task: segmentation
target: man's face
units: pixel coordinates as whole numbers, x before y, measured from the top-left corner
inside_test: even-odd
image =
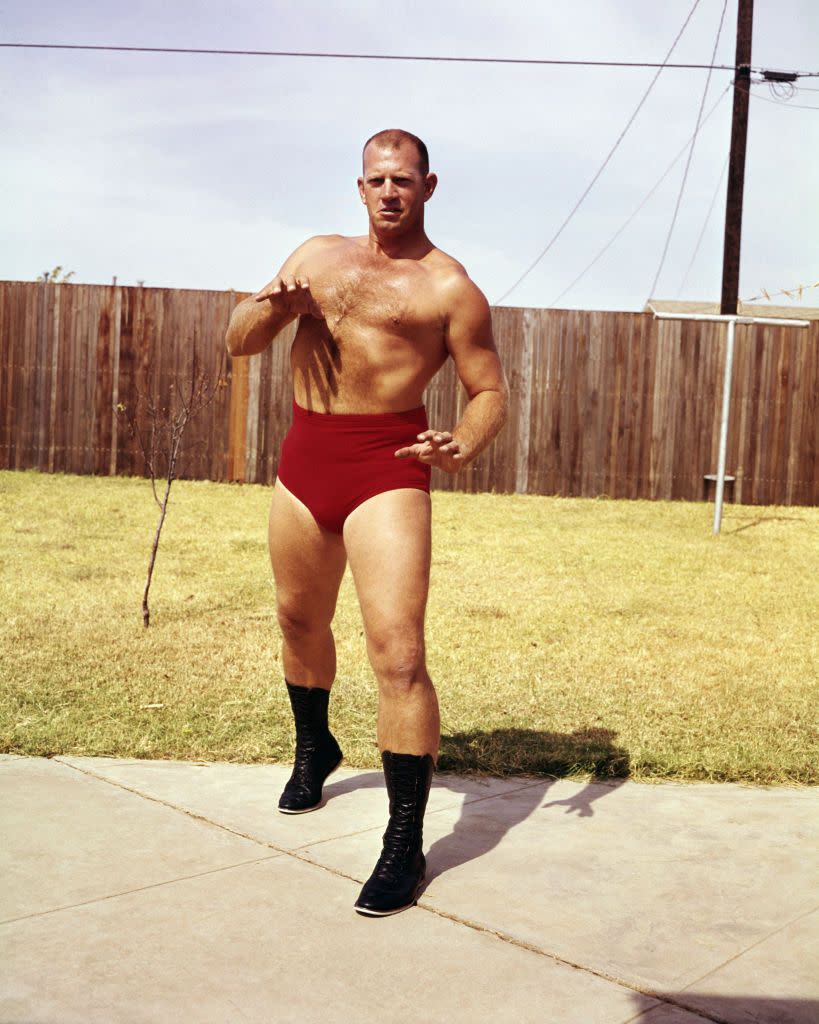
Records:
[[[437,182],[435,174],[423,176],[418,165],[418,153],[412,142],[404,141],[397,147],[384,147],[372,142],[365,150],[363,176],[357,180],[361,198],[367,207],[371,223],[379,233],[401,234],[416,226],[421,219],[425,201],[431,196]]]

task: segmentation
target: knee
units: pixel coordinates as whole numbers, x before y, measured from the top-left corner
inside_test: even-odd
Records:
[[[405,636],[397,634],[372,636],[368,638],[368,652],[382,691],[394,696],[407,696],[414,686],[427,682],[423,637],[417,636]]]
[[[279,600],[277,604],[277,617],[279,626],[285,638],[289,641],[296,641],[309,639],[329,628],[330,622],[324,618],[308,611],[302,603]]]

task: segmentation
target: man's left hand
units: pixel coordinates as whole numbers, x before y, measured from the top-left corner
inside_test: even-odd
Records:
[[[396,458],[416,458],[423,463],[440,468],[446,472],[453,474],[457,473],[463,466],[465,457],[459,444],[450,432],[443,431],[428,430],[416,436],[418,443],[400,449],[395,452]]]

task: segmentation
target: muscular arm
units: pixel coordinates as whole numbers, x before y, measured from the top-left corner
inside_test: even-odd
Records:
[[[508,389],[504,372],[494,343],[489,305],[481,291],[466,277],[458,280],[452,291],[452,304],[448,323],[446,343],[454,362],[459,377],[470,399],[462,418],[452,432],[453,440],[457,443],[460,454],[459,462],[464,465],[472,461],[485,449],[498,433],[507,419]]]
[[[300,315],[322,316],[310,292],[309,283],[304,267],[305,261],[321,243],[321,239],[315,238],[307,241],[290,255],[276,276],[256,294],[238,303],[231,316],[226,333],[226,346],[231,356],[248,356],[262,352],[284,328]]]
[[[508,389],[502,366],[494,343],[489,306],[483,294],[463,273],[447,284],[446,305],[450,311],[446,324],[446,346],[455,364],[458,375],[470,399],[460,421],[451,432],[431,429],[419,434],[416,443],[398,450],[395,454],[400,458],[413,457],[451,473],[456,473],[480,454],[498,433],[506,420],[508,401]]]
[[[452,439],[457,444],[459,457],[457,463],[464,466],[476,459],[503,426],[506,421],[509,393],[503,368],[494,343],[489,305],[482,293],[468,278],[460,278],[450,290],[450,310],[446,333],[446,346],[470,400],[459,423],[452,432]]]

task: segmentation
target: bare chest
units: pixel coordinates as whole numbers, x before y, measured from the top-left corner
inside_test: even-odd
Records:
[[[361,261],[328,268],[311,277],[311,289],[323,313],[328,330],[339,344],[357,337],[405,338],[419,341],[440,338],[443,327],[443,318],[437,308],[434,288],[428,272],[412,264],[397,267]]]

